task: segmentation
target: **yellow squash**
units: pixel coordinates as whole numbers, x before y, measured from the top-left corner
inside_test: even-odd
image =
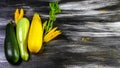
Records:
[[[43,29],[41,19],[39,15],[40,14],[35,13],[33,17],[32,21],[29,32],[28,41],[28,48],[31,53],[38,53],[42,47],[43,39]]]

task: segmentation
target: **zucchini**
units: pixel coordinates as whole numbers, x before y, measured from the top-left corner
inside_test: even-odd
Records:
[[[24,17],[20,19],[17,24],[16,31],[17,40],[19,45],[20,51],[20,55],[23,60],[26,61],[28,60],[29,56],[27,49],[27,37],[29,29],[29,24],[30,26],[29,20],[26,18]]]
[[[40,17],[38,13],[35,13],[33,17],[32,21],[29,32],[28,39],[28,48],[31,53],[37,53],[41,50],[43,41],[43,28],[42,30],[43,26],[42,28],[42,22]]]
[[[19,54],[19,49],[18,44],[15,33],[13,24],[11,23],[13,22],[9,22],[6,27],[6,34],[4,42],[4,48],[5,56],[8,61],[13,64],[17,63],[19,60],[20,55]]]

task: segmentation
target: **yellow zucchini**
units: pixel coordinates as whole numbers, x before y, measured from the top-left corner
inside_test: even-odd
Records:
[[[38,53],[42,47],[43,39],[43,29],[41,19],[38,13],[35,13],[33,17],[32,21],[29,32],[28,39],[28,50],[32,53]]]

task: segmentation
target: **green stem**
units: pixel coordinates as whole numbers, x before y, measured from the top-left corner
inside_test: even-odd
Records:
[[[56,20],[56,14],[61,12],[60,8],[59,7],[58,2],[50,2],[49,4],[51,11],[50,9],[49,16],[49,21],[48,21],[46,26],[45,29],[45,34],[47,34],[53,27],[53,25]]]

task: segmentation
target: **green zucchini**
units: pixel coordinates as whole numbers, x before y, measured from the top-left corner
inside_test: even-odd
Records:
[[[11,63],[14,64],[18,62],[20,57],[19,53],[19,49],[18,44],[15,33],[13,24],[11,23],[13,22],[9,22],[6,27],[6,34],[4,42],[4,50],[6,59]]]
[[[20,53],[21,58],[25,61],[27,61],[29,58],[29,54],[27,48],[27,38],[30,24],[28,19],[24,17],[25,18],[21,18],[18,22],[16,26],[16,32],[17,40],[19,45]]]

